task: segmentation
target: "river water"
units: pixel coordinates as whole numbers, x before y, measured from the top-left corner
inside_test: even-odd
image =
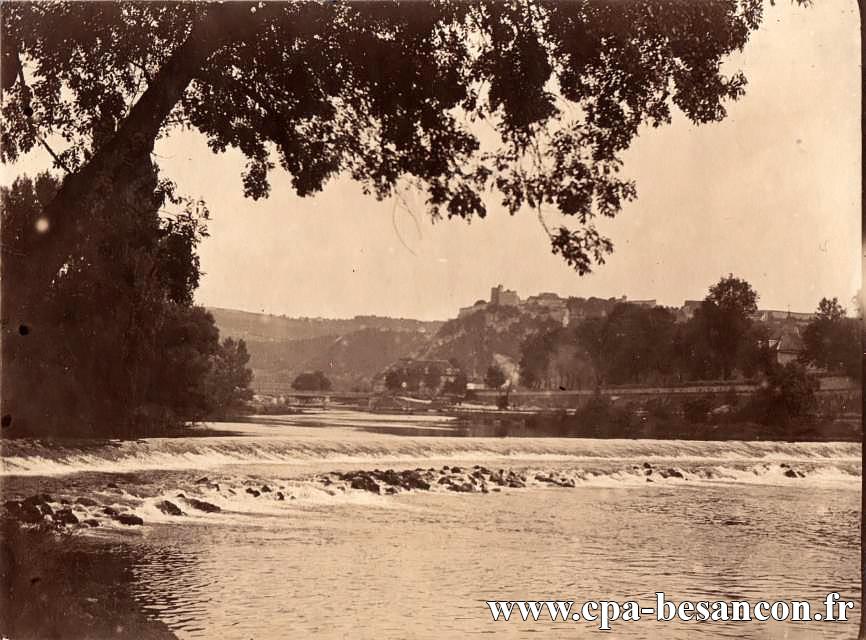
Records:
[[[858,602],[847,622],[613,622],[612,638],[855,638],[859,616],[860,445],[849,443],[706,442],[494,437],[465,437],[466,427],[445,417],[376,415],[343,411],[324,411],[295,416],[263,417],[252,422],[212,425],[210,435],[119,443],[3,443],[3,500],[47,492],[56,508],[67,501],[80,519],[96,518],[99,527],[76,527],[40,544],[36,565],[50,557],[73,586],[65,596],[43,597],[38,607],[12,602],[24,613],[6,616],[17,638],[48,634],[45,620],[66,620],[62,637],[99,636],[94,617],[140,637],[219,638],[459,638],[494,633],[504,637],[605,638],[591,622],[492,622],[486,600],[637,600],[651,606],[659,590],[671,600],[810,600],[816,608],[832,590]],[[487,493],[453,491],[434,481],[430,490],[402,490],[392,496],[352,488],[328,472],[381,469],[429,469],[433,478],[456,466],[466,477],[475,465],[514,472],[526,478],[525,488],[494,487]],[[143,526],[125,526],[104,515],[105,507],[140,515]],[[215,514],[190,507],[192,498],[221,508]],[[28,560],[17,561],[24,585],[44,584],[27,577]],[[185,514],[165,514],[158,506],[168,499]],[[556,486],[540,478],[555,478],[575,487]]]

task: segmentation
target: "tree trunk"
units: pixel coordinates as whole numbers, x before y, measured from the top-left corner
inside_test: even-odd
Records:
[[[100,233],[100,225],[111,224],[104,211],[106,203],[137,209],[148,192],[153,193],[152,176],[141,167],[148,165],[156,138],[165,120],[205,61],[225,43],[250,37],[261,22],[261,12],[251,13],[247,3],[213,3],[193,26],[185,42],[173,52],[110,140],[95,151],[91,160],[75,173],[67,176],[60,190],[43,212],[49,228],[42,233],[33,230],[32,250],[26,255],[4,255],[0,284],[2,296],[2,407],[3,423],[11,433],[31,432],[40,428],[50,409],[40,406],[40,380],[44,381],[46,367],[60,364],[46,362],[45,347],[35,348],[37,342],[51,339],[51,320],[40,311],[54,281],[79,241]],[[99,389],[80,389],[81,394],[100,393]]]

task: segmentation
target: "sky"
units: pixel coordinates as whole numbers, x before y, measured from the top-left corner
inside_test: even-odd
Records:
[[[729,272],[746,279],[758,291],[760,308],[812,311],[822,296],[837,297],[848,307],[861,282],[860,175],[860,48],[857,3],[837,0],[800,7],[784,1],[766,8],[764,23],[745,48],[725,65],[727,70],[742,69],[749,81],[744,98],[728,105],[728,117],[721,123],[695,126],[675,110],[672,125],[643,131],[623,157],[625,177],[636,180],[638,195],[615,219],[600,221],[599,226],[615,243],[614,253],[590,275],[580,276],[550,251],[550,244],[532,210],[510,216],[491,195],[486,220],[430,222],[421,199],[407,193],[410,209],[365,195],[347,176],[334,179],[315,197],[297,198],[285,174],[273,173],[271,198],[257,202],[243,198],[240,174],[245,161],[237,151],[214,156],[196,132],[175,132],[159,142],[155,151],[162,172],[177,183],[181,193],[205,200],[211,212],[210,235],[199,248],[204,275],[196,299],[199,304],[295,316],[348,317],[371,314],[430,319],[454,318],[458,308],[489,297],[490,287],[500,283],[524,297],[548,290],[563,295],[656,299],[660,304],[680,306],[684,299],[703,299],[710,285]],[[4,168],[3,184],[22,171],[34,173],[47,167],[45,155],[35,152],[14,166]]]

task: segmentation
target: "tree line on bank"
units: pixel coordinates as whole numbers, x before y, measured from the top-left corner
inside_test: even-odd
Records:
[[[18,377],[3,385],[7,401],[27,402],[29,413],[4,416],[6,434],[101,435],[120,436],[163,432],[186,421],[222,417],[240,409],[251,397],[249,357],[244,340],[220,339],[212,315],[192,302],[200,275],[196,246],[206,232],[207,212],[199,204],[181,201],[153,173],[150,194],[136,210],[121,208],[110,211],[112,222],[80,235],[70,257],[59,271],[38,307],[38,325],[21,324],[15,328],[21,340],[4,342],[4,361],[26,356],[19,346],[26,343],[28,366],[18,367]],[[44,226],[43,209],[61,186],[55,178],[45,172],[32,179],[24,175],[0,191],[3,251],[25,254],[30,250],[27,231]],[[180,215],[168,217],[159,214],[167,200],[184,207]],[[24,397],[38,388],[38,397]]]
[[[676,322],[675,311],[660,307],[648,308],[626,303],[617,304],[607,316],[587,318],[574,325],[539,332],[529,337],[521,347],[520,373],[521,385],[533,389],[585,389],[611,385],[643,384],[664,385],[705,380],[751,379],[773,373],[779,366],[775,352],[780,335],[784,347],[791,336],[785,337],[785,321],[779,325],[757,322],[751,319],[757,308],[758,295],[748,282],[729,274],[711,287],[709,293],[686,322]],[[815,367],[836,374],[860,378],[860,343],[859,320],[848,317],[836,298],[821,300],[815,315],[802,330],[798,339],[803,343],[795,367]]]
[[[389,368],[384,374],[384,385],[386,390],[392,393],[424,393],[430,395],[443,394],[461,396],[465,394],[468,380],[463,367],[457,359],[451,358],[447,364],[439,363],[428,363],[422,364],[410,362]]]
[[[532,390],[589,390],[618,385],[666,386],[705,381],[762,379],[765,388],[785,397],[789,409],[796,412],[804,411],[815,382],[808,376],[815,371],[860,378],[860,348],[859,320],[847,316],[837,299],[822,299],[809,323],[787,319],[777,322],[754,321],[758,295],[749,283],[730,274],[714,284],[686,322],[677,322],[678,310],[643,306],[625,302],[613,304],[607,313],[594,315],[567,327],[542,319],[532,319],[537,329],[521,343],[518,375],[509,375],[497,364],[489,364],[482,378],[487,389],[505,389],[515,385]],[[388,392],[433,396],[443,394],[461,397],[467,395],[465,368],[453,357],[446,368],[434,361],[407,361],[385,371],[383,383]],[[779,340],[786,356],[797,349],[796,361],[779,364]],[[480,313],[467,321],[479,320],[483,332],[500,333],[486,326]],[[697,402],[691,415],[700,415],[706,399]]]

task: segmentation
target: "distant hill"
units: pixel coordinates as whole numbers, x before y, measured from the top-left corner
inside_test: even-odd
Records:
[[[222,336],[245,339],[251,358],[250,365],[254,372],[253,388],[263,390],[286,388],[301,372],[322,370],[338,390],[367,389],[371,387],[373,378],[391,364],[403,357],[446,360],[453,358],[460,362],[470,379],[482,379],[488,367],[495,362],[507,369],[519,362],[521,345],[529,335],[554,326],[549,319],[517,307],[492,305],[473,314],[442,323],[361,315],[351,319],[293,318],[218,308],[210,308]]]
[[[207,310],[212,314],[223,335],[257,341],[281,341],[305,339],[326,336],[339,336],[365,329],[385,329],[397,331],[409,331],[434,334],[444,322],[438,321],[425,321],[377,316],[358,316],[348,319],[298,318],[212,307]]]
[[[300,372],[322,370],[337,389],[368,388],[374,376],[399,358],[408,356],[424,347],[441,326],[441,322],[371,316],[359,316],[349,319],[293,318],[210,307],[221,336],[245,339],[251,357],[250,365],[254,373],[253,389],[264,389],[289,385]]]
[[[327,347],[305,363],[305,368],[309,370],[322,370],[335,384],[339,384],[342,388],[368,388],[374,376],[382,371],[389,365],[401,358],[409,356],[425,346],[432,337],[427,333],[381,329],[364,329],[340,337],[330,343]]]

